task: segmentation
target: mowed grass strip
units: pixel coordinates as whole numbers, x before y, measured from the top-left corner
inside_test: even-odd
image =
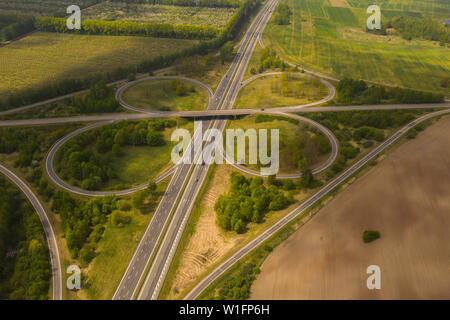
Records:
[[[8,45],[0,48],[0,93],[9,92],[13,90],[42,85],[52,81],[69,78],[80,78],[98,73],[112,70],[120,66],[136,65],[143,60],[166,54],[192,46],[196,41],[192,40],[123,36],[105,36],[83,35],[38,32]]]
[[[316,70],[341,78],[346,77],[359,78],[374,82],[423,90],[440,91],[439,82],[448,75],[450,68],[450,49],[442,47],[437,43],[426,41],[418,41],[404,42],[397,36],[375,36],[368,34],[362,37],[359,33],[364,33],[364,23],[368,16],[363,9],[347,8],[330,8],[325,1],[301,0],[303,1],[282,0],[292,8],[291,26],[280,26],[270,23],[264,35],[265,45],[274,47],[281,56],[308,68]],[[345,34],[356,34],[359,36],[344,37]]]
[[[111,2],[102,2],[83,11],[83,19],[130,21],[141,23],[168,23],[176,25],[202,25],[220,28],[224,28],[228,21],[238,9],[236,8],[222,8],[192,7],[154,4],[138,4]]]
[[[208,95],[205,89],[199,86],[186,81],[176,80],[150,80],[138,83],[130,87],[124,91],[122,97],[125,102],[131,106],[148,110],[168,111],[197,110],[202,110],[206,108],[208,103]],[[185,92],[181,94],[177,90],[177,85],[180,85],[184,88]],[[174,85],[172,84],[176,81]]]

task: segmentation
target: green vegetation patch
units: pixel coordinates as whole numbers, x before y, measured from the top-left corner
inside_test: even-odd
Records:
[[[38,32],[0,48],[0,93],[10,93],[15,90],[21,90],[32,87],[39,87],[65,79],[78,79],[101,74],[108,71],[113,71],[117,66],[126,67],[133,66],[144,60],[171,53],[190,47],[196,42],[192,40],[121,36],[113,37]],[[72,88],[79,85],[71,83]]]
[[[238,233],[244,233],[248,222],[260,223],[263,219],[265,214],[270,211],[276,211],[281,210],[289,206],[294,200],[292,195],[287,196],[274,185],[269,186],[268,188],[264,186],[262,178],[246,178],[238,172],[232,172],[230,176],[231,181],[231,185],[227,194],[220,196],[215,204],[214,209],[216,211],[218,224],[221,228],[228,231],[232,230]]]
[[[74,4],[74,0],[0,0],[0,10],[4,10],[17,12],[24,13],[37,16],[58,16],[63,17],[68,14],[66,14],[66,8],[69,6]],[[77,0],[76,3],[81,8],[85,8],[94,4],[103,1],[101,0]]]
[[[384,104],[388,103],[409,104],[432,103],[439,103],[444,102],[444,95],[431,92],[427,92],[401,88],[397,87],[387,87],[376,85],[368,86],[365,81],[348,78],[346,78],[338,82],[337,88],[337,97],[336,102],[339,104],[357,104]]]
[[[21,191],[1,175],[0,177],[0,297],[3,301],[9,299],[16,300],[44,300],[49,299],[48,293],[50,287],[51,271],[50,260],[45,235],[38,216],[35,212],[32,206],[25,198]]]
[[[235,108],[240,109],[254,109],[269,108],[300,105],[307,104],[312,102],[319,101],[327,96],[329,91],[327,87],[316,78],[303,77],[292,73],[284,73],[279,75],[266,76],[255,80],[243,87],[238,96]]]
[[[22,35],[34,30],[34,17],[25,15],[10,13],[6,13],[0,12],[0,42],[4,42],[12,40]]]
[[[378,83],[401,86],[407,88],[422,90],[445,91],[439,87],[439,82],[446,77],[450,68],[449,48],[443,47],[436,42],[421,40],[405,41],[400,36],[389,34],[385,36],[376,35],[365,32],[368,15],[365,10],[352,8],[331,8],[328,1],[316,0],[282,0],[292,9],[291,23],[287,25],[277,25],[273,18],[267,27],[263,38],[265,45],[276,49],[277,53],[285,59],[303,66],[307,69],[315,70],[341,78],[349,77],[358,78]],[[449,10],[449,4],[440,3],[435,5],[435,14],[440,10]],[[399,6],[398,10],[409,11],[407,6]],[[376,4],[369,1],[367,5],[357,7],[366,8],[371,4]],[[382,10],[388,8],[383,1],[381,5]],[[408,1],[411,6],[414,1]],[[428,2],[431,10],[432,3]]]
[[[124,189],[136,184],[141,184],[153,180],[170,162],[170,151],[173,144],[165,139],[168,134],[165,130],[177,126],[177,120],[144,120],[137,123],[128,123],[124,121],[94,129],[77,136],[66,143],[58,152],[55,159],[55,168],[62,178],[68,180],[70,184],[78,185],[87,190],[97,190],[106,188],[119,189]]]
[[[196,110],[201,110],[206,109],[209,97],[205,89],[197,85],[185,81],[177,80],[149,80],[147,81],[138,83],[126,89],[122,95],[122,99],[128,104],[134,107],[148,110],[169,111]]]
[[[376,230],[367,230],[363,232],[363,236],[362,236],[364,244],[365,243],[369,243],[379,238],[380,238],[380,232]]]
[[[266,115],[260,115],[256,116],[248,116],[242,119],[230,121],[229,129],[243,129],[244,131],[250,128],[257,130],[262,129],[267,129],[269,139],[270,137],[270,130],[275,129],[279,129],[279,147],[280,173],[292,174],[301,172],[315,167],[325,160],[331,150],[331,145],[327,138],[317,129],[307,124],[302,124],[296,119],[292,119],[284,117],[277,117]],[[249,155],[250,146],[247,139],[246,146],[245,164],[251,169],[259,171],[260,165],[249,164]],[[271,152],[270,142],[269,140],[268,145],[269,152]]]
[[[201,7],[196,6],[188,7],[168,5],[137,3],[107,2],[103,2],[95,6],[89,8],[83,11],[83,15],[84,19],[118,21],[129,21],[141,23],[168,23],[176,25],[202,25],[220,28],[224,27],[228,21],[236,11],[236,8],[223,8]]]
[[[312,119],[320,123],[332,131],[339,141],[340,147],[340,152],[336,161],[326,173],[327,178],[331,178],[344,170],[350,160],[357,158],[361,152],[367,153],[367,149],[377,145],[383,141],[397,130],[422,115],[426,113],[434,111],[429,109],[423,110],[415,109],[413,110],[382,110],[360,111],[305,113],[301,115]],[[421,124],[417,126],[422,130],[426,127],[426,124]]]

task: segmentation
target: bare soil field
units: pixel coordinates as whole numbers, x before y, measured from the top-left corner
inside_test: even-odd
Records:
[[[260,273],[251,290],[251,299],[450,299],[450,134],[450,118],[444,118],[418,135],[416,139],[406,142],[391,153],[380,163],[329,202],[314,218],[273,251],[264,263]],[[369,290],[366,286],[366,268],[370,265],[378,265],[381,269],[381,290]],[[362,232],[368,229],[380,230],[381,238],[366,245],[362,240]]]
[[[231,171],[229,166],[219,165],[216,169],[210,189],[206,193],[201,203],[202,213],[197,223],[195,232],[191,237],[187,246],[181,258],[181,262],[174,280],[170,294],[168,298],[172,299],[193,281],[208,267],[242,240],[243,236],[237,236],[231,232],[227,233],[221,230],[216,222],[216,214],[214,210],[215,203],[220,195],[226,193],[229,188],[229,176]]]

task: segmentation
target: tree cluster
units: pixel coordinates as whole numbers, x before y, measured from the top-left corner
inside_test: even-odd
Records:
[[[361,149],[350,142],[354,140],[366,148],[373,146],[373,141],[384,142],[385,136],[384,129],[395,128],[403,126],[409,123],[416,118],[417,111],[403,110],[395,110],[383,111],[373,110],[371,111],[358,111],[338,112],[316,113],[308,115],[310,118],[320,123],[333,131],[340,143],[340,154],[329,172],[330,176],[340,172],[344,169],[348,159],[354,159],[359,153]]]
[[[117,101],[115,97],[115,92],[113,88],[106,85],[104,81],[99,81],[91,86],[90,89],[89,94],[82,98],[75,96],[71,97],[71,104],[75,109],[76,112],[81,113],[94,113],[113,112],[119,109],[120,105]]]
[[[444,95],[435,93],[401,88],[397,87],[386,87],[378,85],[373,85],[369,87],[365,81],[361,80],[357,80],[349,78],[340,80],[337,86],[337,102],[340,104],[371,104],[390,103],[409,104],[432,103],[439,103],[444,101]]]
[[[395,17],[388,23],[388,27],[394,28],[397,32],[401,34],[402,38],[409,40],[416,38],[427,40],[436,41],[440,41],[440,44],[443,46],[450,43],[450,31],[443,23],[438,21],[431,18],[403,17]]]
[[[116,209],[116,198],[112,196],[108,196],[99,198],[94,198],[88,201],[72,198],[66,191],[58,191],[53,195],[52,210],[61,216],[62,224],[68,248],[73,258],[79,259],[82,263],[87,264],[95,257],[95,252],[97,245],[103,234],[105,224],[109,215]]]
[[[161,4],[165,5],[184,6],[188,6],[209,7],[213,8],[220,7],[239,7],[241,1],[237,0],[180,0],[110,0],[114,2],[119,2],[145,4]]]
[[[287,4],[281,3],[277,6],[277,7],[275,11],[274,18],[274,23],[278,25],[289,25],[292,12],[290,8]]]
[[[20,36],[30,32],[35,29],[34,25],[35,21],[34,17],[26,15],[11,13],[4,13],[0,12],[0,42],[10,41]]]
[[[173,38],[182,39],[212,39],[218,36],[220,30],[216,28],[208,26],[201,26],[177,25],[157,23],[139,23],[128,21],[113,21],[91,20],[82,20],[81,30],[74,30],[75,33],[95,35],[131,35],[155,37]],[[60,32],[58,33],[72,32],[67,27],[65,18],[47,17],[36,17],[36,28],[43,31],[50,32]]]
[[[261,51],[259,59],[259,64],[258,69],[259,73],[261,73],[268,69],[276,68],[280,68],[283,72],[287,67],[288,69],[288,65],[279,58],[274,49],[268,48],[266,48]]]
[[[27,300],[41,300],[48,299],[48,293],[50,284],[51,270],[48,250],[44,233],[39,218],[31,205],[24,197],[20,190],[11,184],[6,178],[0,177],[0,188],[2,191],[0,194],[0,299]]]
[[[108,164],[116,157],[122,156],[121,148],[128,145],[141,146],[160,146],[166,143],[160,131],[167,127],[173,127],[177,123],[173,120],[144,120],[137,123],[128,123],[124,121],[119,122],[110,126],[103,126],[80,135],[70,140],[63,146],[58,154],[55,162],[59,164],[59,169],[63,178],[74,179],[76,184],[81,180],[81,188],[89,190],[97,190],[105,183],[115,177],[115,173],[109,168]]]
[[[237,172],[233,172],[230,177],[231,181],[231,185],[228,193],[219,197],[214,207],[217,214],[218,225],[225,230],[233,230],[238,233],[244,233],[248,222],[260,223],[267,212],[281,210],[285,208],[294,201],[291,196],[287,196],[274,185],[268,187],[264,186],[262,178],[246,178]]]
[[[229,281],[219,290],[219,294],[214,298],[221,301],[226,299],[231,300],[244,300],[249,297],[250,289],[253,282],[256,278],[260,271],[259,267],[253,263],[249,263],[244,266],[240,272]]]

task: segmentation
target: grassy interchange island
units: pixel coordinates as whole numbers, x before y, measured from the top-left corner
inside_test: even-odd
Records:
[[[138,83],[126,89],[121,96],[124,102],[132,106],[146,110],[167,111],[178,111],[201,110],[206,109],[208,102],[208,95],[204,88],[194,84],[181,80],[176,79],[170,80],[150,80]]]

